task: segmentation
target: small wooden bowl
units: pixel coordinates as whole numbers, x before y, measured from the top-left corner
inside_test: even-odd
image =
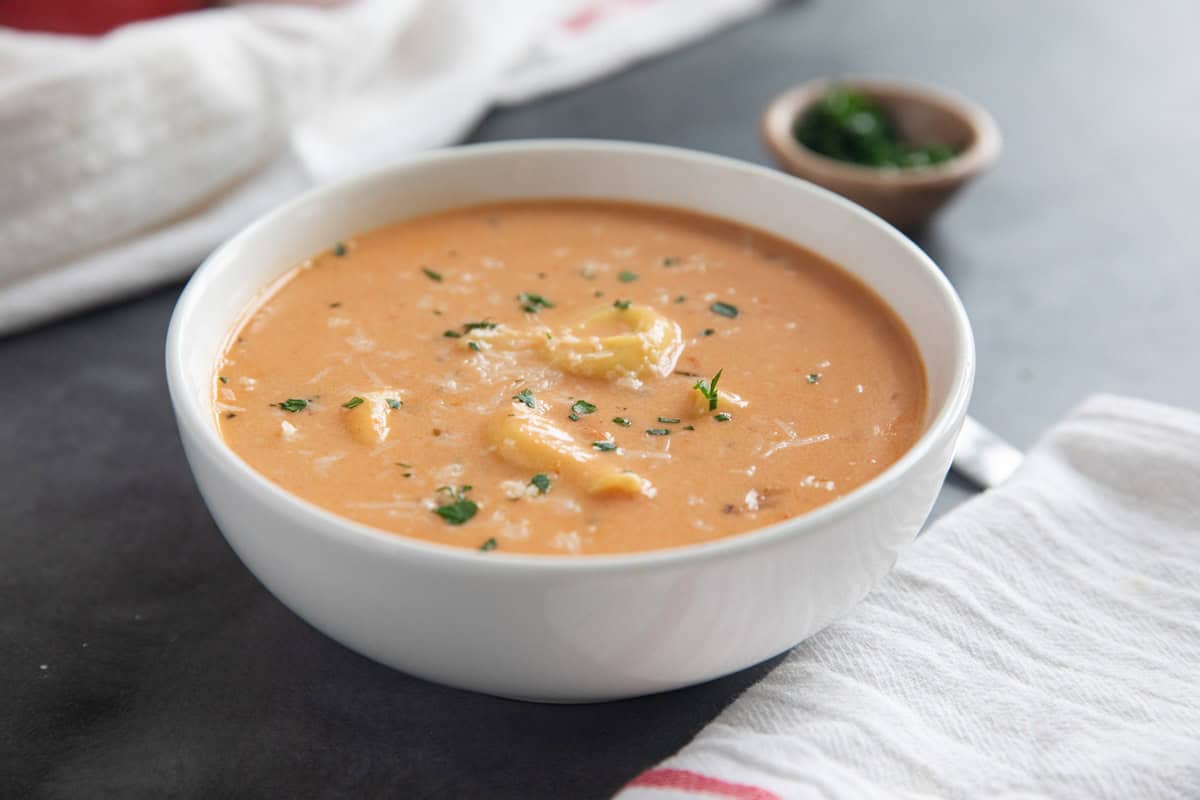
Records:
[[[766,107],[761,118],[761,135],[769,152],[784,170],[836,192],[870,210],[902,230],[915,230],[928,221],[959,189],[990,166],[999,154],[1001,143],[999,131],[992,117],[982,108],[961,97],[913,83],[870,79],[849,78],[842,80],[821,79],[805,83],[778,96]],[[955,148],[957,155],[944,162],[926,167],[908,168],[875,168],[832,159],[804,147],[794,136],[795,126],[804,113],[835,85],[850,87],[871,96],[893,117],[902,137],[913,144],[942,142]]]

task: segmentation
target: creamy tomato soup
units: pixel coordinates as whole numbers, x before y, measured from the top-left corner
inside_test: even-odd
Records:
[[[926,391],[923,366],[907,330],[879,298],[842,270],[793,244],[726,221],[677,210],[614,202],[547,200],[475,206],[412,219],[342,241],[293,269],[264,295],[230,339],[213,384],[221,434],[236,454],[276,484],[332,512],[387,531],[458,547],[521,553],[590,554],[651,550],[703,542],[775,523],[825,504],[880,474],[912,445],[922,429]]]

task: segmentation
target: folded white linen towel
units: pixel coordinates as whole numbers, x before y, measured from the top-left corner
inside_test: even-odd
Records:
[[[219,242],[262,212],[308,187],[462,138],[493,104],[518,102],[594,79],[634,61],[683,44],[766,6],[766,0],[356,0],[329,8],[282,4],[239,5],[126,26],[100,39],[0,32],[0,335],[182,277]]]
[[[937,522],[902,556],[894,572],[849,616],[796,648],[676,755],[635,779],[618,796],[619,800],[935,797],[1200,798],[1200,416],[1140,401],[1100,395],[1091,399],[1048,433],[1010,482],[969,502]]]

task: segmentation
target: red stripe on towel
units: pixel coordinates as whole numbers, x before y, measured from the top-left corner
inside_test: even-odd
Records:
[[[643,773],[627,784],[627,788],[637,787],[644,788],[662,788],[701,793],[737,800],[782,800],[779,796],[767,790],[749,785],[732,783],[688,770],[667,768],[656,768]]]

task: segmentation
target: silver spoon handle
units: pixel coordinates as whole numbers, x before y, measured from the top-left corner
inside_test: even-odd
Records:
[[[1019,466],[1023,459],[1023,454],[969,416],[965,419],[958,441],[952,467],[957,473],[982,489],[993,488],[1003,483]]]

